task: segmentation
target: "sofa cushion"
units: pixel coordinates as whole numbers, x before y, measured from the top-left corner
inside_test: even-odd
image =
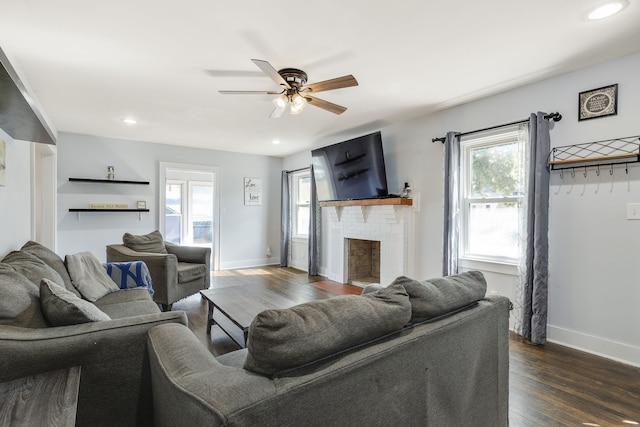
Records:
[[[152,300],[148,291],[143,288],[137,288],[124,291],[110,293],[99,299],[94,303],[99,309],[109,315],[112,319],[159,313],[160,311],[157,304]]]
[[[178,279],[178,283],[186,283],[204,277],[208,274],[206,264],[199,264],[182,262],[178,262],[177,265]]]
[[[6,255],[2,261],[4,263],[11,265],[20,273],[31,281],[38,288],[40,284],[40,281],[44,278],[46,278],[53,281],[61,286],[65,286],[63,279],[56,271],[34,255],[27,252],[19,251],[13,251]]]
[[[157,230],[145,235],[134,235],[126,232],[123,236],[123,244],[130,249],[137,252],[145,252],[166,254],[167,252],[162,234]]]
[[[409,296],[412,308],[411,323],[417,323],[431,319],[463,307],[481,299],[485,297],[487,287],[485,279],[482,273],[477,270],[449,276],[420,281],[403,276],[396,278],[391,285],[400,285],[405,288]]]
[[[0,263],[0,324],[29,328],[41,328],[48,327],[41,311],[39,299],[39,288],[28,279],[17,271],[13,266],[4,263]]]
[[[50,249],[34,241],[29,241],[21,247],[21,252],[29,253],[35,256],[57,272],[63,280],[65,288],[80,297],[80,293],[73,286],[69,274],[62,258]],[[39,282],[35,284],[39,285]]]
[[[66,255],[65,259],[72,283],[85,299],[93,302],[109,293],[118,291],[119,289],[115,283],[108,275],[105,269],[95,256],[88,252],[81,252],[81,253],[70,255]]]
[[[351,295],[313,301],[286,309],[273,309],[260,312],[250,325],[247,343],[248,354],[243,368],[264,375],[272,375],[280,371],[298,366],[355,346],[398,330],[407,324],[411,316],[411,308],[406,290],[400,286],[390,286],[380,291],[362,296]]]
[[[44,316],[51,326],[62,326],[99,321],[110,320],[110,317],[91,303],[80,298],[56,283],[48,279],[42,279],[40,286],[40,303]]]

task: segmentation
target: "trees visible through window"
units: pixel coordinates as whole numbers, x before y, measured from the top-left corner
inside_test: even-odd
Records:
[[[309,231],[310,199],[311,182],[310,177],[310,172],[306,170],[293,175],[293,207],[292,211],[293,237],[308,237]]]
[[[462,141],[462,177],[463,181],[461,231],[462,241],[460,247],[462,257],[488,260],[498,262],[516,262],[519,257],[519,220],[524,192],[524,182],[523,145],[517,130],[489,136]]]

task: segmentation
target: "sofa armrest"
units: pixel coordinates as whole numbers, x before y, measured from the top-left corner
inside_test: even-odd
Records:
[[[165,241],[165,248],[169,254],[175,254],[179,262],[186,262],[210,265],[211,249],[210,247],[184,246],[176,245]]]
[[[5,326],[0,326],[0,381],[6,381],[75,366],[81,366],[81,378],[78,403],[77,425],[150,425],[152,421],[152,407],[150,377],[146,344],[146,334],[151,327],[165,323],[175,323],[188,324],[184,311],[151,314],[69,326],[33,329]]]
[[[271,379],[240,368],[223,365],[204,347],[190,330],[180,325],[161,325],[151,329],[148,334],[148,345],[153,385],[154,415],[156,426],[197,425],[219,426],[226,425],[227,416],[268,398],[276,395],[276,387]]]
[[[176,286],[178,282],[177,271],[178,258],[173,254],[164,254],[134,251],[122,244],[106,245],[107,262],[120,262],[143,261],[147,265],[153,282],[154,296],[154,301],[161,302],[167,302],[168,288]]]

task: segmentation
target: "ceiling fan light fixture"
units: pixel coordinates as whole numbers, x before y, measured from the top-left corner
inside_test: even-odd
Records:
[[[306,99],[298,94],[294,94],[292,98],[291,103],[291,107],[290,112],[292,115],[296,115],[301,113],[304,109],[307,103]]]
[[[273,104],[277,107],[280,108],[284,108],[288,102],[288,96],[287,98],[286,94],[282,94],[273,100]]]

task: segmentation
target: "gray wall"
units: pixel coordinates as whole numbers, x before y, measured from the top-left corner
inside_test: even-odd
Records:
[[[58,145],[58,253],[69,254],[89,250],[101,260],[105,259],[105,245],[120,242],[124,232],[145,234],[158,228],[159,163],[164,162],[215,166],[219,168],[220,208],[220,269],[279,263],[280,174],[283,160],[278,158],[181,147],[153,143],[104,138],[84,135],[60,133]],[[133,208],[137,200],[145,200],[150,211],[139,218],[138,213],[70,213],[68,208],[84,208],[90,203],[127,203]],[[108,164],[115,167],[116,179],[151,181],[149,186],[72,183],[68,181],[69,177],[105,179]],[[243,177],[262,178],[264,203],[260,206],[244,206]],[[269,259],[265,254],[268,245],[274,252]]]
[[[592,169],[584,179],[581,169],[573,178],[566,172],[562,181],[557,172],[552,172],[550,206],[550,258],[549,339],[554,341],[640,366],[640,313],[637,309],[640,297],[636,268],[640,254],[640,221],[626,221],[626,204],[640,202],[640,164],[629,165],[629,174],[618,168],[612,178],[606,170],[598,178]],[[640,134],[640,78],[640,54],[636,54],[459,106],[397,125],[358,130],[343,139],[376,130],[382,130],[390,191],[397,192],[406,180],[420,197],[420,209],[415,211],[416,241],[416,278],[438,277],[441,273],[443,190],[443,148],[441,143],[432,143],[430,138],[443,136],[450,130],[463,132],[527,118],[532,111],[561,112],[565,118],[552,126],[551,139],[553,147]],[[578,92],[619,83],[618,115],[581,122],[577,120]],[[484,270],[489,283],[489,291],[513,298],[517,281],[516,270],[513,266],[469,262],[465,267]],[[310,163],[310,153],[301,153],[284,159],[284,167],[290,170]],[[339,141],[319,141],[320,146]]]

